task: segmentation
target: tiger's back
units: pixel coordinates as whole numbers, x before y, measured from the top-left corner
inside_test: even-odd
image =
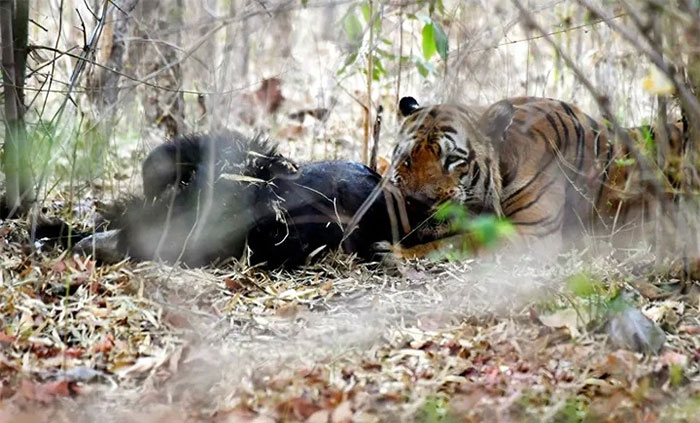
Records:
[[[394,155],[394,181],[409,199],[415,196],[436,204],[453,199],[476,211],[491,210],[508,217],[523,238],[556,248],[561,244],[564,229],[601,235],[635,231],[649,205],[648,181],[641,178],[638,166],[623,143],[612,140],[607,128],[574,106],[567,103],[547,98],[519,97],[501,101],[491,106],[479,116],[461,106],[445,105],[405,108],[408,114],[401,131],[399,144]],[[678,143],[678,126],[669,125],[671,149]],[[641,129],[629,131],[628,136],[638,141]]]

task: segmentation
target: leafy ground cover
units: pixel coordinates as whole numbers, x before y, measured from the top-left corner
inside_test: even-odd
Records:
[[[700,420],[700,299],[697,283],[681,281],[653,266],[653,257],[639,253],[628,261],[587,261],[572,254],[545,268],[525,259],[462,260],[455,262],[410,262],[395,270],[356,262],[348,257],[336,256],[297,271],[264,271],[231,264],[217,269],[182,269],[155,263],[123,263],[99,267],[89,259],[33,249],[25,244],[28,235],[22,223],[7,221],[2,226],[0,309],[2,328],[0,335],[0,421],[17,422],[105,421],[240,422],[435,422],[524,421],[579,422],[598,421],[683,422]],[[663,327],[667,340],[659,355],[645,355],[614,347],[602,330],[608,306],[621,297]]]

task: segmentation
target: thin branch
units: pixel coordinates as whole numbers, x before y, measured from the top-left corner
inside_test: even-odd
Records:
[[[601,9],[587,0],[577,0],[580,4],[591,12],[603,19],[609,27],[627,41],[639,52],[645,56],[661,71],[668,77],[684,102],[690,106],[690,111],[693,119],[700,122],[700,104],[695,96],[688,89],[676,70],[659,54],[653,50],[639,42],[636,36],[627,29],[612,21],[610,17],[607,17],[605,12]]]
[[[67,103],[71,98],[71,93],[75,87],[86,65],[86,60],[92,55],[101,35],[103,27],[106,22],[106,18],[114,8],[114,6],[108,6],[104,3],[102,16],[93,30],[90,37],[81,54],[71,75],[71,81],[66,94],[65,98],[51,120],[53,124],[61,117]]]
[[[592,94],[596,102],[602,111],[605,118],[612,124],[616,137],[622,140],[624,144],[638,164],[643,175],[653,175],[648,158],[640,152],[635,143],[627,132],[623,130],[619,122],[610,108],[610,102],[608,96],[600,92],[580,69],[572,59],[534,19],[532,15],[526,9],[519,0],[512,0],[524,18],[526,26],[534,29],[542,34],[545,41],[553,48],[588,91]],[[660,194],[663,190],[660,184],[655,178],[651,178],[651,185],[655,194]]]
[[[383,106],[380,104],[377,108],[375,121],[373,129],[373,143],[369,162],[369,166],[372,170],[377,171],[377,161],[378,149],[380,138],[381,126],[382,122]]]

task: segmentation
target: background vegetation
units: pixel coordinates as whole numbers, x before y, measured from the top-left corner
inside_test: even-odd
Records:
[[[546,269],[521,258],[483,263],[464,259],[448,264],[411,263],[396,276],[338,258],[292,274],[239,268],[187,270],[149,263],[96,267],[94,262],[25,248],[30,228],[25,222],[5,220],[2,225],[0,300],[0,421],[144,420],[245,422],[294,421],[557,421],[698,421],[699,287],[682,271],[664,266],[655,250],[636,249],[621,261],[604,258],[585,263],[576,252],[562,258],[562,265]],[[697,1],[482,0],[457,1],[313,0],[52,0],[48,1],[2,0],[0,6],[3,54],[3,181],[10,208],[22,215],[33,203],[89,227],[96,200],[107,201],[139,189],[139,163],[152,147],[175,134],[224,127],[268,131],[285,153],[300,161],[326,159],[369,160],[376,110],[384,108],[379,153],[387,156],[397,131],[397,99],[408,94],[425,103],[452,101],[486,105],[508,96],[533,95],[560,98],[622,127],[686,118],[688,135],[682,155],[681,213],[669,217],[674,230],[662,248],[675,257],[698,257],[698,208],[692,197],[698,188],[700,49],[700,6]],[[636,304],[667,332],[666,348],[659,356],[638,355],[609,346],[599,331],[605,317],[622,303]],[[651,148],[641,150],[635,159],[647,165],[647,178],[657,181],[653,168],[669,159],[667,141],[661,135]],[[485,234],[494,228],[474,221]]]

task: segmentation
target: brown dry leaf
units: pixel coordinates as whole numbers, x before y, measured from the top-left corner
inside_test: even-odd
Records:
[[[58,273],[59,275],[66,271],[68,267],[63,259],[58,259],[52,264],[51,269],[54,272]]]
[[[214,419],[214,423],[275,423],[275,420],[269,417],[263,415],[259,415],[248,410],[238,409],[219,414]]]
[[[120,369],[115,372],[122,378],[126,377],[132,374],[145,373],[156,367],[162,363],[162,358],[148,356],[150,357],[142,357],[138,358],[134,364],[130,366]]]
[[[284,304],[277,308],[275,314],[280,317],[289,318],[295,317],[300,312],[304,310],[304,307],[296,303],[288,303]]]
[[[232,292],[236,292],[245,290],[245,285],[241,282],[239,280],[235,280],[229,277],[224,278],[224,283],[227,289]]]
[[[309,417],[321,408],[306,398],[299,397],[290,399],[282,403],[277,406],[277,412],[285,419],[292,417],[303,420]]]
[[[668,366],[675,365],[679,366],[683,368],[687,367],[689,361],[688,356],[671,350],[667,350],[661,354],[660,359],[661,363]]]
[[[386,174],[390,167],[390,161],[386,158],[383,156],[379,156],[377,160],[377,167],[376,171],[382,176]]]
[[[15,336],[9,335],[3,332],[0,332],[0,344],[11,344],[15,342],[16,338]]]
[[[63,380],[38,384],[29,380],[23,380],[18,392],[24,399],[32,401],[38,401],[44,403],[50,403],[55,397],[64,396],[68,396],[77,393],[76,387],[70,382],[66,380]]]
[[[567,328],[574,339],[580,335],[579,327],[583,326],[584,322],[582,322],[577,312],[574,309],[569,308],[560,310],[548,315],[540,315],[539,319],[543,325],[553,328]]]
[[[38,411],[34,410],[30,411],[20,411],[11,407],[0,407],[0,422],[7,423],[51,423],[55,420],[55,416],[53,416],[51,410],[44,410]]]
[[[666,300],[649,308],[644,311],[644,314],[654,322],[669,324],[673,326],[678,323],[678,322],[685,311],[685,303],[673,300]]]
[[[306,423],[327,423],[330,421],[331,411],[326,409],[322,409],[324,410],[319,410],[312,414],[306,421]]]
[[[636,354],[630,351],[623,350],[619,350],[607,356],[605,362],[601,367],[602,372],[618,376],[632,375],[635,368],[637,367],[639,360]]]
[[[304,126],[300,125],[293,124],[289,124],[282,127],[277,131],[275,135],[280,138],[293,140],[301,138],[304,134],[305,130]]]
[[[183,313],[170,309],[166,309],[162,318],[163,322],[173,328],[182,329],[187,329],[192,327],[186,315]]]
[[[85,352],[84,348],[78,347],[72,347],[70,348],[69,348],[64,351],[64,355],[69,358],[81,358]]]
[[[115,344],[114,335],[109,333],[103,337],[99,342],[94,345],[92,349],[93,353],[101,353],[106,354],[110,352],[114,348]]]
[[[666,298],[673,294],[670,292],[665,292],[655,285],[649,282],[642,278],[637,278],[632,284],[640,293],[643,297],[654,300]]]
[[[331,415],[331,423],[352,423],[353,417],[353,413],[351,403],[350,401],[344,401],[336,407],[333,411]]]
[[[700,325],[692,326],[694,325],[681,325],[678,329],[679,334],[680,333],[685,333],[691,335],[696,335],[700,334]]]
[[[591,408],[595,416],[599,416],[605,418],[612,416],[620,407],[624,402],[628,401],[628,394],[624,391],[620,389],[616,389],[610,396],[598,397],[593,400],[591,404]]]

